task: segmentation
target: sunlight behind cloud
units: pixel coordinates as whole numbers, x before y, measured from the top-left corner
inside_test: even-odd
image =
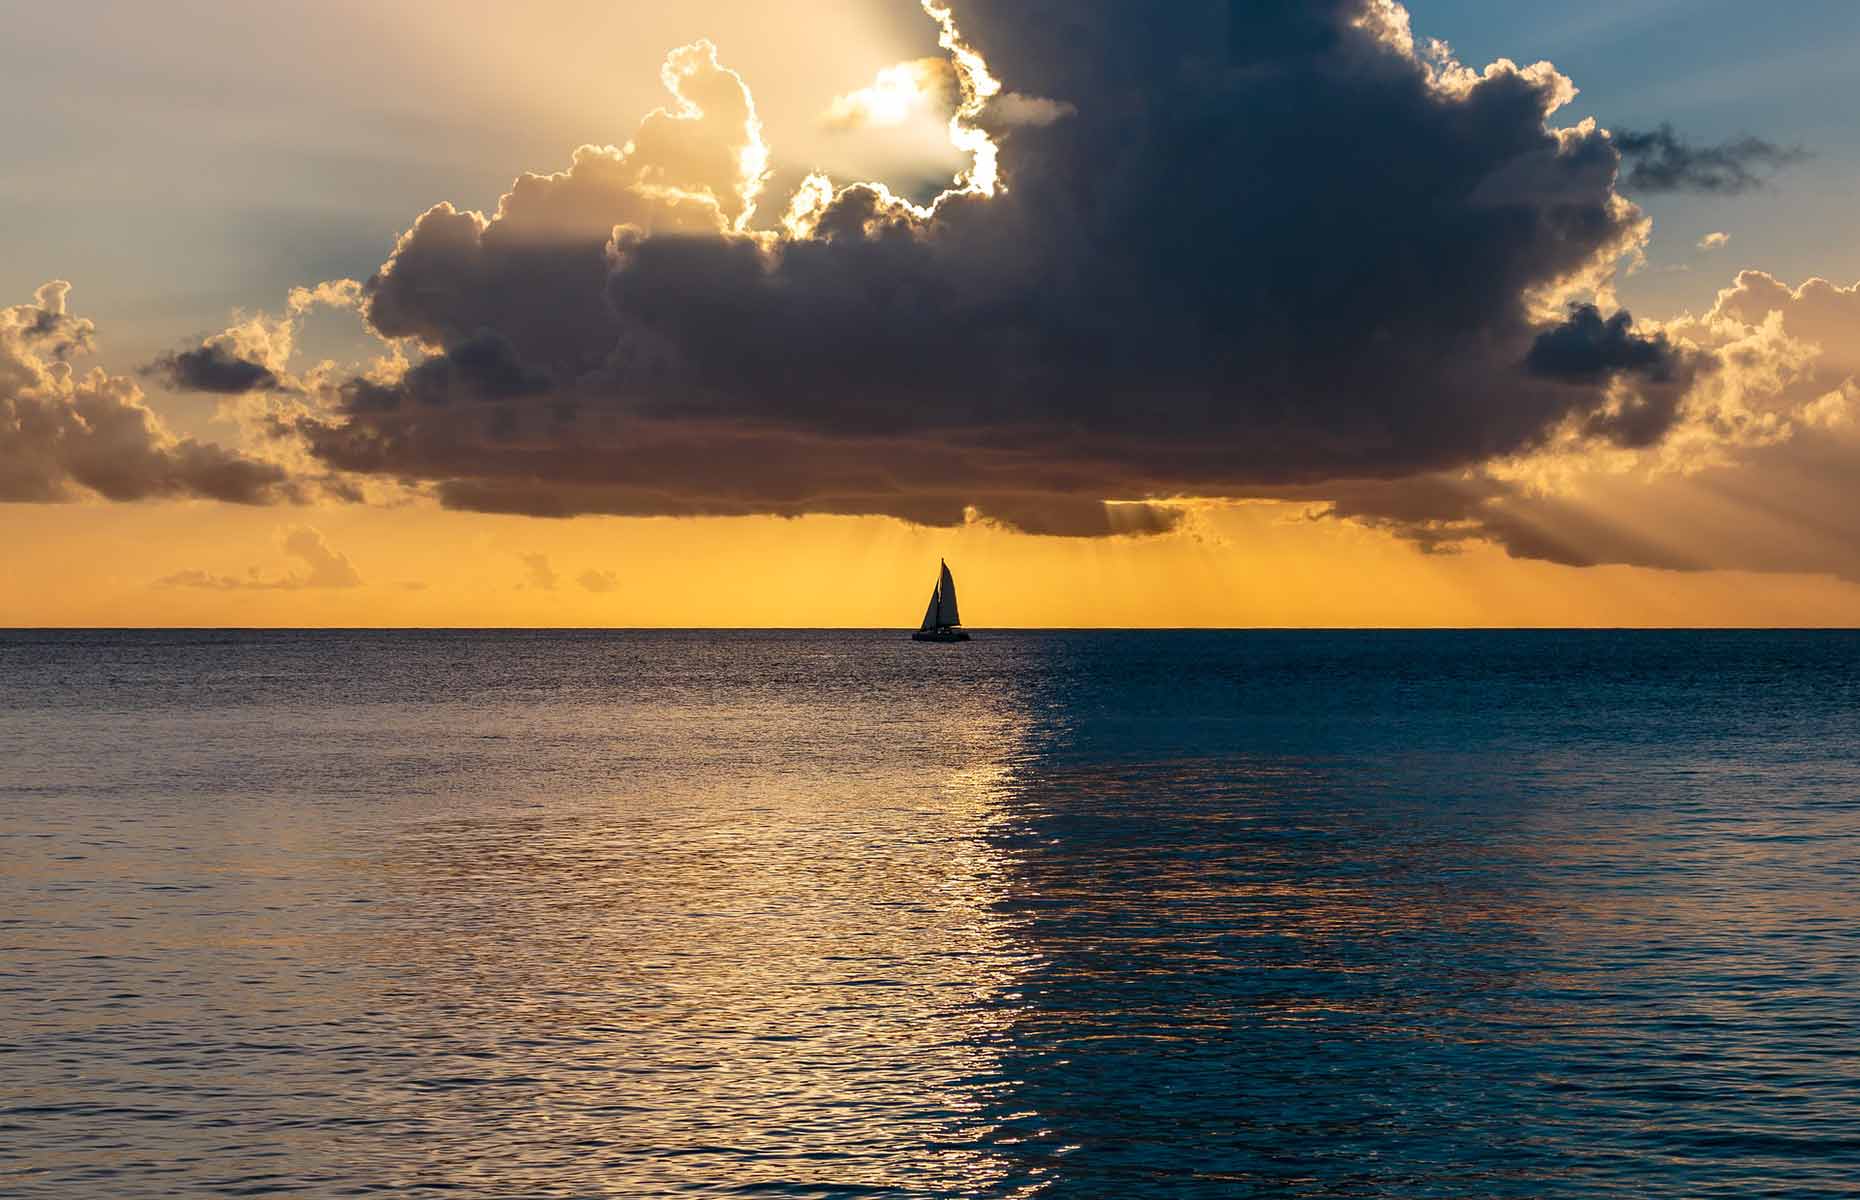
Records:
[[[872,85],[835,98],[823,116],[824,122],[833,128],[897,127],[924,113],[939,113],[953,106],[956,79],[948,60],[925,58],[880,69]]]

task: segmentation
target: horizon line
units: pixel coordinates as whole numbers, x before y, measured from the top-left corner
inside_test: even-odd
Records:
[[[694,625],[76,625],[0,625],[0,635],[19,633],[450,633],[891,633],[905,635],[913,631],[903,626]],[[1333,633],[1420,632],[1860,632],[1860,625],[1769,624],[1471,625],[1260,625],[1209,625],[1104,626],[1086,625],[1006,625],[966,628],[978,634],[1061,633],[1252,633],[1275,632]]]

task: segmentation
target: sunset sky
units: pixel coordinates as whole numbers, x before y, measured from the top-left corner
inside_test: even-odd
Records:
[[[0,51],[0,104],[12,117],[0,170],[0,624],[31,626],[903,626],[915,623],[940,556],[956,569],[974,626],[1860,625],[1860,118],[1852,87],[1860,5],[1802,0],[1786,10],[1721,0],[1187,2],[1166,10],[1094,0],[763,0],[179,4],[76,1],[11,9]]]

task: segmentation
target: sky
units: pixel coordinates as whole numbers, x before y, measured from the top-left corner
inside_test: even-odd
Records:
[[[1847,81],[1860,41],[1860,7],[1824,0],[1773,8],[1709,0],[1486,5],[1468,0],[1190,0],[1164,11],[1101,0],[784,0],[141,4],[11,5],[0,53],[0,105],[14,116],[0,161],[0,624],[19,626],[900,626],[915,623],[940,556],[951,561],[976,626],[1860,625],[1860,218],[1860,129]]]

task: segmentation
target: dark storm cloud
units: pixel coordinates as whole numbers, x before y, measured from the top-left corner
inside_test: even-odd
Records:
[[[1672,421],[1670,398],[1621,395],[1677,379],[1653,370],[1662,346],[1598,315],[1601,341],[1539,323],[1537,298],[1602,270],[1642,237],[1642,217],[1612,189],[1620,156],[1604,131],[1547,128],[1569,85],[1547,68],[1439,72],[1403,42],[1400,10],[1368,0],[1131,5],[1103,0],[956,3],[955,22],[1006,88],[1068,109],[1062,121],[995,122],[1005,191],[949,197],[927,218],[867,185],[843,189],[780,239],[742,233],[747,101],[738,81],[699,54],[680,84],[702,119],[651,119],[631,155],[584,149],[566,174],[524,177],[491,219],[440,206],[423,214],[367,289],[366,314],[380,333],[427,342],[453,384],[472,344],[495,345],[498,378],[549,383],[420,406],[420,366],[398,390],[352,383],[343,417],[304,425],[312,452],[334,467],[430,482],[451,506],[529,513],[879,513],[943,525],[979,516],[1037,532],[1087,535],[1168,529],[1171,510],[1107,510],[1100,500],[1243,494],[1271,485],[1425,474],[1531,448],[1568,420],[1590,421],[1594,436],[1644,444]]]
[[[142,370],[143,375],[156,376],[176,390],[225,395],[234,395],[274,389],[280,385],[280,378],[264,364],[243,359],[227,344],[209,343],[187,351],[166,353]]]
[[[76,499],[87,491],[112,500],[195,497],[245,504],[265,504],[296,497],[296,490],[281,467],[219,446],[168,434],[133,382],[95,370],[79,376],[67,360],[91,348],[94,332],[91,322],[65,312],[68,284],[57,282],[39,289],[34,303],[0,309],[0,502],[50,502]]]
[[[1651,131],[1617,131],[1613,138],[1627,168],[1623,182],[1630,192],[1647,193],[1685,191],[1731,194],[1746,192],[1764,186],[1767,172],[1803,161],[1811,156],[1804,148],[1783,146],[1755,137],[1745,137],[1716,145],[1697,146],[1681,139],[1670,125],[1664,124]]]

